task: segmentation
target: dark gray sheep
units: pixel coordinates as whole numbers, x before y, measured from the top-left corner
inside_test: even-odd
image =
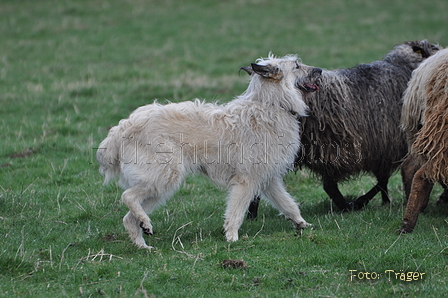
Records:
[[[389,203],[387,184],[391,175],[400,165],[408,150],[405,134],[400,128],[400,118],[402,105],[401,98],[414,69],[424,60],[439,50],[439,46],[424,41],[411,41],[395,46],[382,60],[356,66],[352,68],[323,71],[322,76],[318,81],[319,91],[308,94],[307,89],[300,89],[305,95],[305,101],[309,108],[309,116],[301,118],[302,128],[301,140],[302,144],[295,166],[308,168],[322,179],[324,189],[335,204],[341,210],[357,210],[365,206],[377,193],[381,192],[383,203]],[[338,183],[365,173],[371,173],[376,177],[377,183],[371,190],[351,203],[348,203],[338,188]],[[249,209],[248,218],[256,218],[259,198],[255,198]]]

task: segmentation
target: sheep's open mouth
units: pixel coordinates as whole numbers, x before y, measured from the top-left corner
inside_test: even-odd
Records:
[[[318,90],[319,90],[319,88],[317,84],[314,84],[306,83],[302,85],[298,84],[297,86],[301,91],[306,92],[314,92]]]

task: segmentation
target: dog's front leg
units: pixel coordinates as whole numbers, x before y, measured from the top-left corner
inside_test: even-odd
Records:
[[[238,231],[242,224],[244,220],[245,214],[248,208],[250,203],[256,192],[254,187],[249,185],[247,182],[241,182],[243,183],[236,184],[231,187],[229,195],[227,199],[227,210],[226,210],[224,227],[226,238],[228,242],[233,242],[238,240]]]
[[[293,223],[294,227],[298,230],[304,229],[310,225],[302,217],[300,211],[297,204],[291,196],[287,192],[280,178],[274,178],[267,186],[263,192],[267,199],[289,220]]]

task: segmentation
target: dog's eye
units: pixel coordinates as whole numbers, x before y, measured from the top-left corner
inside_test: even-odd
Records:
[[[297,61],[295,65],[296,67],[294,68],[298,69],[302,68],[301,67],[299,63]]]

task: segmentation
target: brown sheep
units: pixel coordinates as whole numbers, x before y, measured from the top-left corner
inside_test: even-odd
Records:
[[[401,233],[408,233],[412,232],[416,224],[419,213],[426,208],[432,188],[435,182],[439,182],[444,186],[445,191],[439,201],[446,201],[446,187],[448,180],[448,49],[445,49],[425,61],[419,68],[415,70],[404,98],[404,103],[402,119],[402,123],[410,142],[412,142],[410,152],[403,165],[403,179],[408,188],[409,196],[405,214],[402,222]],[[421,121],[421,130],[418,125]]]

